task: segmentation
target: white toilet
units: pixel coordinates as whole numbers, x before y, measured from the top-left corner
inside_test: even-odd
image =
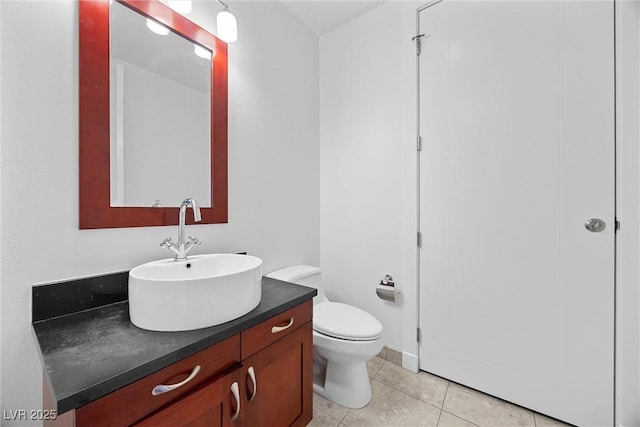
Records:
[[[361,408],[371,400],[371,388],[366,366],[366,362],[380,352],[383,346],[382,335],[383,327],[379,320],[367,312],[351,305],[329,301],[324,294],[321,282],[320,268],[306,265],[298,265],[271,272],[267,277],[290,282],[318,289],[318,294],[314,299],[313,325],[314,363],[314,376],[313,387],[315,392],[336,403],[349,408]]]

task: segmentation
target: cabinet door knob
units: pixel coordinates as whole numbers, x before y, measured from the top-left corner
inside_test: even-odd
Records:
[[[236,406],[235,410],[232,416],[231,417],[231,421],[235,421],[238,417],[240,412],[240,403],[239,386],[237,382],[234,382],[231,386],[231,391],[235,400]]]
[[[248,399],[248,401],[250,401],[254,399],[256,395],[257,391],[257,385],[254,368],[253,367],[249,367],[247,373],[252,382],[253,390],[251,394]]]
[[[271,330],[271,331],[273,334],[278,333],[285,330],[289,328],[293,325],[294,321],[294,317],[291,317],[289,320],[288,324],[284,326],[273,326]]]
[[[201,365],[196,365],[191,372],[191,374],[184,380],[178,383],[169,385],[159,385],[155,386],[152,390],[152,395],[155,396],[163,394],[181,387],[189,382],[194,379],[201,369]]]

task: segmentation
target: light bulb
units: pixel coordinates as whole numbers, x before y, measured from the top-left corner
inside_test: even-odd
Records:
[[[237,22],[235,16],[227,10],[223,10],[217,14],[217,33],[219,38],[228,43],[233,42],[237,40]]]
[[[153,20],[147,18],[146,23],[148,29],[157,34],[162,35],[168,35],[170,31],[168,28],[160,24]]]
[[[192,8],[192,1],[190,0],[168,0],[167,2],[169,6],[170,7],[175,11],[181,14],[187,14],[191,12]]]
[[[212,55],[211,51],[198,45],[194,45],[194,53],[199,57],[200,57],[204,59],[211,60]]]

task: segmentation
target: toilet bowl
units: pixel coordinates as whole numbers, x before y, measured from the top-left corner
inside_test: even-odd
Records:
[[[380,352],[383,346],[382,336],[383,328],[379,320],[369,313],[351,305],[329,301],[324,294],[320,278],[321,271],[318,267],[299,265],[275,271],[267,275],[267,277],[316,288],[319,294],[314,298],[313,323],[314,365],[313,386],[314,391],[324,397],[343,406],[351,408],[361,408],[371,400],[371,387],[365,362]]]

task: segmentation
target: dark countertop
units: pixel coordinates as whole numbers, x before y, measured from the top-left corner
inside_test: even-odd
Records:
[[[154,332],[141,329],[130,323],[128,301],[119,301],[73,313],[41,320],[34,319],[33,330],[53,398],[59,414],[77,408],[119,389],[169,365],[192,355],[309,299],[316,295],[317,290],[286,282],[262,277],[262,300],[256,308],[244,316],[223,324],[207,328],[184,332]]]

